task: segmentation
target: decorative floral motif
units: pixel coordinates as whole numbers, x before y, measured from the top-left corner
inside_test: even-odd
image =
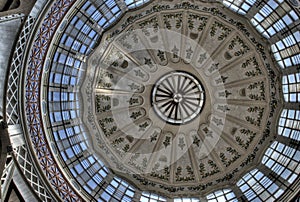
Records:
[[[212,64],[210,68],[207,70],[211,73],[219,69],[218,65],[219,67],[219,63],[215,63],[213,64]]]
[[[142,115],[142,112],[140,111],[134,112],[136,111],[132,112],[132,113],[130,117],[131,118],[135,120],[139,117],[143,116]]]
[[[165,147],[169,146],[170,145],[171,137],[170,136],[166,136],[164,142],[163,143]]]
[[[222,151],[219,155],[220,158],[222,163],[227,167],[233,163],[235,161],[241,156],[236,150],[231,147],[227,147],[226,150],[232,157],[230,158],[232,159],[228,159],[224,153]]]
[[[170,168],[167,166],[165,166],[162,172],[163,172],[163,174],[157,173],[157,170],[159,167],[160,166],[158,162],[157,165],[156,163],[153,169],[153,173],[152,171],[150,175],[151,176],[155,178],[157,178],[164,181],[168,181],[170,178]]]
[[[208,164],[210,168],[208,169],[205,168],[205,164],[201,162],[199,165],[199,172],[202,178],[205,178],[213,175],[219,172],[220,172],[220,170],[217,165],[216,163],[211,160],[208,160],[207,163]]]
[[[160,50],[159,49],[157,55],[161,61],[162,62],[166,60],[165,52]]]
[[[237,36],[233,39],[232,39],[228,47],[229,50],[234,50],[234,56],[241,56],[248,52],[250,49],[242,39],[238,36]],[[237,47],[239,48],[236,48]]]
[[[155,132],[152,136],[151,134],[150,141],[151,142],[157,141],[159,133],[155,131]]]
[[[195,29],[195,27],[197,32],[202,32],[205,27],[207,23],[208,19],[207,17],[204,17],[197,14],[190,13],[188,16],[188,27],[191,31]],[[195,26],[196,22],[197,23],[197,27],[196,28]]]
[[[182,172],[182,167],[180,166],[177,167],[175,175],[175,178],[177,182],[183,182],[194,181],[195,179],[195,177],[194,172],[191,166],[187,165],[186,168],[187,175],[183,176],[181,175],[183,175]]]
[[[255,133],[249,129],[240,129],[241,134],[243,134],[247,136],[248,137],[247,141],[243,140],[241,137],[237,136],[235,139],[238,144],[245,149],[249,149],[248,148],[250,144],[253,140],[256,135],[256,133]]]
[[[147,122],[143,122],[145,123],[139,125],[139,131],[145,131],[146,129],[150,124],[146,121]]]
[[[245,75],[248,77],[254,77],[260,75],[262,75],[262,72],[257,61],[256,57],[251,57],[251,58],[246,60],[241,66],[241,68],[246,69],[250,68],[251,62],[252,64],[255,69],[256,70],[250,70],[245,72]]]
[[[212,26],[210,32],[210,36],[212,37],[219,36],[216,38],[220,41],[224,40],[231,32],[232,30],[223,24],[219,22],[215,21]]]
[[[182,151],[186,145],[184,142],[184,138],[179,138],[179,145],[178,143],[179,149],[180,147]]]
[[[153,18],[148,19],[140,23],[139,25],[142,30],[146,36],[150,36],[150,34],[149,30],[145,29],[148,28],[153,28],[153,29],[156,33],[158,30],[158,28],[159,26],[157,17],[153,17]]]
[[[120,138],[115,139],[112,143],[113,146],[117,146],[117,145],[122,143],[123,141],[124,143],[124,138],[122,137],[118,137]]]
[[[201,141],[197,136],[193,136],[193,144],[194,144],[198,147],[200,147],[200,143]]]
[[[249,90],[253,90],[258,89],[259,91],[259,95],[257,92],[256,94],[252,93],[249,94],[249,98],[255,100],[265,100],[265,86],[263,81],[257,81],[259,82],[255,82],[249,85],[248,88]]]
[[[170,30],[171,28],[172,30],[172,26],[176,28],[176,29],[180,29],[182,25],[182,13],[172,13],[170,14],[165,14],[164,13],[163,18],[165,25],[165,27]]]
[[[256,107],[250,107],[246,110],[251,113],[256,113],[257,115],[257,117],[256,118],[249,116],[247,116],[245,117],[248,122],[256,126],[260,126],[261,125],[261,121],[263,116],[264,110],[264,108],[255,106]]]
[[[204,53],[200,55],[198,62],[201,64],[207,59],[206,53]]]

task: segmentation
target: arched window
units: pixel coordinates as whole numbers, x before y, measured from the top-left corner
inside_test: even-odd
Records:
[[[299,102],[300,100],[300,73],[294,73],[296,74],[291,74],[283,76],[282,81],[284,98],[286,102]],[[300,41],[300,38],[299,39]]]
[[[117,201],[128,202],[132,201],[135,191],[136,190],[127,183],[119,178],[115,177],[107,187],[101,195],[101,199],[102,199],[105,201]],[[103,201],[101,200],[99,199],[99,201]]]
[[[90,155],[83,157],[86,159],[82,159],[73,162],[69,164],[70,170],[74,177],[78,182],[88,193],[92,195],[96,195],[97,198],[97,194],[101,188],[99,185],[103,182],[104,178],[107,176],[108,172],[107,168],[104,165],[100,160],[95,158],[93,155],[89,154]]]
[[[245,197],[250,201],[264,202],[265,201],[273,201],[279,197],[283,192],[283,190],[276,184],[270,179],[257,169],[254,169],[242,177],[242,179],[237,182],[237,185],[244,194]]]
[[[219,190],[212,193],[208,195],[207,195],[206,199],[207,197],[208,202],[238,202],[238,200],[237,200],[235,195],[232,190],[228,189],[222,189],[224,190]]]
[[[273,52],[276,60],[281,67],[284,68],[297,65],[300,64],[300,44],[299,46],[300,40],[300,32],[298,31],[297,31],[292,34],[288,36],[277,42],[271,46]]]
[[[141,197],[140,202],[166,202],[167,200],[167,199],[163,197],[156,194],[147,192],[143,192]]]
[[[293,183],[298,176],[300,172],[300,151],[285,145],[276,141],[267,149],[267,150],[262,160],[262,163],[280,176],[284,179],[288,181],[289,183]]]
[[[252,6],[255,4],[256,0],[243,0],[245,1],[241,0],[223,0],[223,4],[232,10],[240,14],[245,15],[251,7]]]
[[[176,198],[175,197],[174,202],[200,202],[200,200],[196,198]]]
[[[95,2],[88,1],[82,6],[81,11],[81,12],[85,13],[85,15],[89,16],[91,20],[95,22],[101,27],[105,28],[109,26],[112,23],[120,16],[121,12],[121,10],[119,6],[116,2],[115,0],[106,0],[108,1],[99,0],[93,1]]]
[[[278,134],[282,136],[290,138],[296,140],[300,141],[300,112],[299,110],[285,109],[284,109],[281,114],[278,127]]]
[[[252,23],[260,33],[267,38],[269,38],[295,21],[299,19],[298,15],[296,13],[289,5],[286,1],[282,0],[269,0],[259,11],[251,20]]]
[[[140,6],[146,3],[147,2],[149,2],[149,0],[125,0],[125,2],[129,9],[135,8]]]

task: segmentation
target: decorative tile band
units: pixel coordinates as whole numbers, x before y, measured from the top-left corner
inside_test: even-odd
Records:
[[[52,38],[59,24],[75,0],[57,0],[50,9],[37,33],[29,58],[29,62],[25,80],[25,107],[28,129],[34,149],[35,149],[36,155],[41,167],[52,186],[60,197],[65,201],[82,201],[82,199],[69,184],[67,179],[63,175],[52,154],[46,139],[42,126],[41,108],[39,99],[40,95],[40,82],[42,74],[43,64]]]

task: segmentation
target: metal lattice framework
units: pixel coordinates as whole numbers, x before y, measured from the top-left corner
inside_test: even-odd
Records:
[[[18,101],[19,86],[20,78],[20,72],[22,65],[22,61],[27,41],[28,38],[34,22],[34,18],[33,18],[29,16],[26,20],[26,21],[22,30],[14,52],[10,68],[8,84],[7,88],[6,111],[7,109],[7,123],[10,125],[19,124],[20,120],[18,110],[19,110]]]
[[[4,199],[7,193],[8,188],[10,184],[12,177],[15,166],[12,160],[12,156],[10,155],[8,155],[6,159],[6,162],[5,167],[2,174],[1,179],[1,197]]]
[[[10,68],[8,81],[7,92],[6,104],[7,114],[6,112],[7,117],[8,125],[12,125],[19,124],[20,122],[18,95],[19,94],[20,74],[25,50],[28,39],[35,21],[34,17],[28,16],[25,22],[19,38],[13,55],[12,62]],[[25,147],[23,147],[16,150],[14,154],[17,161],[18,161],[20,172],[23,173],[28,182],[40,198],[46,201],[52,199],[52,198],[43,182],[41,181],[37,171],[33,165],[32,160],[27,151]],[[5,174],[5,184],[9,184],[15,167],[13,161],[10,161],[6,166],[2,178]],[[12,158],[9,155],[8,158]]]
[[[76,1],[72,0],[64,0],[66,1],[56,0],[50,10],[47,14],[40,28],[37,33],[30,55],[25,87],[26,90],[25,97],[26,108],[25,109],[27,117],[28,131],[31,136],[32,143],[38,158],[41,167],[52,186],[63,200],[70,201],[81,201],[81,197],[75,192],[61,172],[52,155],[46,139],[45,134],[42,128],[42,124],[41,111],[39,103],[40,83],[40,75],[42,71],[44,59],[52,37],[61,20],[71,6]]]
[[[45,187],[37,173],[35,169],[28,151],[25,145],[15,148],[14,153],[15,157],[18,163],[18,168],[19,166],[20,171],[25,177],[30,185],[31,188],[33,188],[39,198],[43,201],[52,201],[54,200],[47,189]]]

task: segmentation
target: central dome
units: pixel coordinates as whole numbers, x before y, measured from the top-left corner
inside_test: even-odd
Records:
[[[271,107],[268,103],[278,92],[269,88],[273,78],[269,78],[269,61],[262,44],[256,40],[257,36],[254,30],[248,29],[241,23],[235,21],[236,15],[228,16],[222,15],[217,8],[208,8],[208,4],[195,6],[183,3],[169,7],[152,8],[150,4],[140,10],[129,13],[110,29],[103,34],[100,44],[87,59],[87,70],[84,82],[81,87],[84,123],[87,126],[91,148],[115,173],[133,183],[143,190],[151,190],[171,197],[174,190],[180,195],[186,194],[190,196],[199,195],[199,190],[208,192],[231,181],[237,181],[244,171],[251,169],[253,159],[264,147],[266,136],[262,135],[269,126],[267,122],[273,122]]]
[[[190,74],[185,72],[180,71],[178,72],[171,72],[165,75],[158,80],[155,84],[152,91],[152,104],[156,113],[161,118],[165,121],[172,124],[184,124],[194,119],[201,111],[203,107],[205,99],[204,89],[196,77]]]

